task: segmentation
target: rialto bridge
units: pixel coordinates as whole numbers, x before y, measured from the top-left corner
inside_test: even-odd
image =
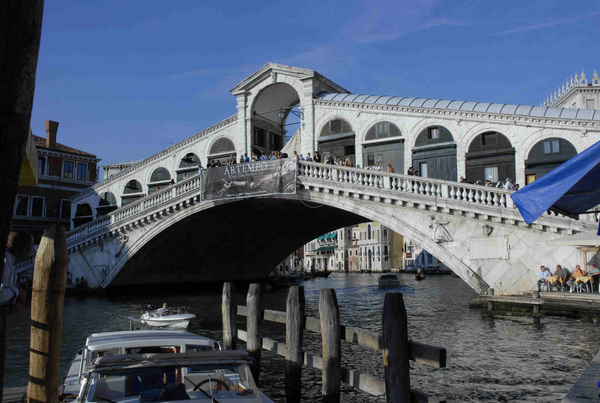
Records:
[[[413,98],[353,94],[314,71],[270,63],[231,89],[237,103],[237,114],[111,176],[77,196],[72,203],[73,228],[68,237],[72,278],[84,276],[92,287],[257,278],[263,276],[295,248],[327,231],[364,221],[378,221],[428,250],[480,293],[492,287],[498,293],[514,293],[533,288],[538,265],[563,264],[570,268],[581,262],[581,254],[573,247],[549,247],[545,241],[593,228],[596,223],[551,215],[540,218],[535,224],[526,226],[505,190],[456,182],[462,176],[470,182],[510,178],[522,185],[542,175],[600,139],[600,111]],[[395,173],[299,162],[296,193],[227,200],[201,200],[202,186],[197,168],[210,160],[223,160],[281,150],[285,143],[287,123],[292,115],[299,116],[298,129],[284,149],[306,155],[319,150],[322,154],[350,160],[357,166],[392,165]],[[403,176],[412,165],[423,177]]]

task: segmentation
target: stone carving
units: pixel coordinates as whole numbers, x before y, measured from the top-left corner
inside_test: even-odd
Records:
[[[451,221],[444,221],[439,218],[434,216],[430,216],[431,220],[431,223],[429,227],[433,229],[433,239],[436,243],[451,242],[453,241],[453,238],[445,227]]]
[[[488,236],[493,232],[494,228],[494,227],[488,224],[484,224],[482,227],[482,229],[483,235]]]
[[[115,254],[116,257],[120,256],[125,246],[128,241],[128,236],[123,234],[119,234],[118,236],[117,234],[117,240],[122,243],[121,244],[120,248]]]

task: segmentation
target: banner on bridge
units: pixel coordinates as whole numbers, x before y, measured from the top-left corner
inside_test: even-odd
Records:
[[[278,160],[260,161],[210,168],[202,171],[202,179],[203,185],[202,200],[213,200],[261,196],[275,194],[296,194],[296,159],[280,159]]]

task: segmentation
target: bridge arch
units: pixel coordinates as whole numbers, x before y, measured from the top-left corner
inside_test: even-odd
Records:
[[[217,160],[221,162],[221,164],[228,162],[228,160],[232,158],[236,159],[237,155],[234,143],[229,137],[223,136],[224,137],[213,138],[207,146],[206,149],[208,150],[207,155],[207,160]]]
[[[97,216],[104,215],[114,210],[118,209],[118,202],[113,192],[107,191],[102,193],[100,198],[98,202],[98,206],[96,208]]]
[[[405,139],[401,130],[393,121],[380,119],[372,124],[364,133],[362,137],[362,153],[363,159],[362,163],[364,167],[374,166],[378,162],[383,170],[385,170],[388,164],[391,164],[396,173],[404,173],[404,155]]]
[[[487,131],[477,134],[470,143],[465,156],[465,169],[467,182],[479,182],[482,184],[486,181],[491,181],[493,185],[500,181],[504,181],[505,178],[510,178],[514,183],[516,175],[515,149],[507,136],[498,131]]]
[[[147,182],[147,190],[148,194],[150,194],[165,188],[170,184],[172,178],[171,174],[167,168],[163,167],[157,167],[151,172]]]
[[[135,201],[136,200],[145,196],[141,183],[136,179],[130,179],[123,188],[121,195],[121,206],[125,206]]]
[[[286,131],[285,126],[286,119],[294,107],[300,103],[300,90],[292,83],[282,81],[272,83],[261,88],[253,98],[250,105],[251,117],[250,148],[251,152],[257,155],[269,153],[273,151],[280,151],[285,144]]]
[[[94,220],[94,216],[93,211],[91,207],[88,203],[81,203],[76,205],[75,214],[73,218],[73,227],[77,227],[81,225]]]
[[[524,162],[525,168],[525,185],[526,185],[541,177],[568,160],[577,154],[577,151],[572,143],[565,139],[557,137],[547,137],[538,141],[529,151]]]
[[[418,170],[423,177],[423,167],[425,167],[428,177],[437,179],[457,181],[458,179],[457,144],[451,131],[444,124],[432,124],[432,122],[427,122],[429,124],[422,128],[416,136],[411,150],[412,154],[411,159],[413,168]]]
[[[185,180],[199,172],[199,166],[201,165],[201,161],[197,154],[193,151],[188,149],[179,155],[176,164],[177,164],[175,169],[176,175],[176,182],[181,182],[179,181]]]
[[[264,223],[265,219],[278,220],[273,213],[273,206],[277,206],[281,203],[288,203],[277,208],[287,213],[291,204],[302,211],[305,226],[280,226],[282,232],[273,235],[273,239],[281,240],[274,248],[279,248],[276,254],[273,266],[294,249],[321,234],[349,225],[370,221],[384,222],[388,228],[414,241],[442,261],[474,289],[479,292],[487,289],[488,285],[477,272],[472,270],[447,247],[443,243],[435,242],[422,226],[415,226],[403,218],[402,207],[392,214],[383,210],[376,204],[358,200],[352,204],[342,195],[304,190],[299,190],[296,195],[264,197],[252,199],[217,201],[213,203],[200,203],[182,211],[168,220],[160,221],[147,230],[133,242],[127,245],[126,252],[119,257],[104,280],[103,287],[107,286],[117,279],[116,285],[119,286],[118,275],[127,275],[121,273],[127,263],[138,258],[143,259],[145,251],[152,251],[156,245],[163,245],[165,239],[174,234],[181,234],[186,220],[205,220],[211,209],[218,208],[223,217],[249,206],[267,205],[262,212],[266,215],[250,213],[247,219],[246,223]],[[242,244],[246,239],[242,226],[235,232],[240,237],[232,240],[231,231],[225,235],[232,246]],[[307,217],[311,217],[321,213],[319,222],[307,222]],[[192,234],[196,235],[202,230],[193,226]],[[179,252],[188,254],[192,251],[184,246],[184,250]],[[211,247],[200,243],[194,248]],[[298,238],[286,239],[295,234]],[[181,244],[173,240],[172,244]],[[173,255],[175,251],[166,251]],[[256,270],[265,270],[264,266]],[[339,216],[331,213],[336,211]],[[452,247],[462,247],[460,244]],[[211,249],[211,253],[218,253]],[[137,275],[131,272],[130,276]]]
[[[317,131],[318,135],[317,144],[318,142],[318,149],[323,158],[327,158],[328,154],[335,158],[339,157],[345,159],[350,158],[354,165],[356,156],[355,143],[356,134],[350,122],[345,118],[338,115],[328,117],[330,118],[320,124]]]

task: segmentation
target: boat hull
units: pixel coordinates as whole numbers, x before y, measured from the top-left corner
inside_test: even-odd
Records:
[[[193,314],[184,314],[161,316],[152,316],[146,313],[140,318],[141,322],[149,326],[161,328],[184,329],[188,326],[190,321],[197,316]]]

